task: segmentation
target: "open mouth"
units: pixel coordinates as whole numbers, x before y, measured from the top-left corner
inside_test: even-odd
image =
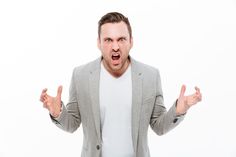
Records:
[[[118,54],[113,54],[112,56],[112,60],[119,60],[120,59],[120,55]]]

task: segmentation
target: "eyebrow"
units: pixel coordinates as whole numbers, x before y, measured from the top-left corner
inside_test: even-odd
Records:
[[[106,37],[102,40],[108,40],[106,39],[112,40],[113,40],[113,39],[109,37]]]
[[[121,39],[125,39],[126,41],[127,37],[123,36],[119,37],[117,40],[119,41]],[[113,41],[115,39],[113,39],[109,37],[106,37],[102,40],[108,40],[108,39]]]
[[[125,39],[126,41],[127,37],[122,36],[124,37],[119,37],[118,40],[123,39]]]

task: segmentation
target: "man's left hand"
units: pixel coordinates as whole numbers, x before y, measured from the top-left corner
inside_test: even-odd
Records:
[[[200,89],[197,87],[195,87],[196,92],[194,94],[186,96],[184,95],[186,90],[186,86],[184,85],[182,85],[182,86],[179,98],[178,99],[176,109],[176,114],[179,115],[185,114],[190,107],[196,104],[202,100],[202,94],[200,93]]]

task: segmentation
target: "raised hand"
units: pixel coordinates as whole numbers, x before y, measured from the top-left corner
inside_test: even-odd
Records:
[[[59,86],[57,92],[57,96],[55,97],[53,97],[47,94],[47,90],[46,88],[44,89],[43,90],[40,97],[40,101],[42,102],[44,107],[48,109],[51,115],[55,118],[56,118],[60,115],[61,109],[61,98],[62,90],[62,86]]]
[[[186,113],[188,109],[192,106],[196,104],[202,100],[202,94],[200,93],[200,89],[197,87],[195,87],[196,92],[194,94],[186,96],[184,96],[186,90],[186,86],[184,85],[183,84],[181,90],[177,103],[176,111],[177,115],[180,115]]]

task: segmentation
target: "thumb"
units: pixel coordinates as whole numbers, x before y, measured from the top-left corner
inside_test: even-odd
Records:
[[[58,88],[57,93],[57,97],[61,98],[62,91],[62,87],[61,84]]]
[[[182,85],[181,90],[179,97],[183,97],[185,93],[186,89],[186,86],[184,85]]]

